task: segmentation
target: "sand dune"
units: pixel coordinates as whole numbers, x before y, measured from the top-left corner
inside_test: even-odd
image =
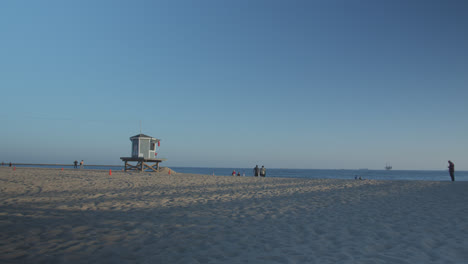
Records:
[[[28,168],[13,169],[2,167],[0,171],[0,262],[5,263],[465,263],[468,259],[468,195],[468,182],[387,181],[323,180],[196,175],[175,173],[168,175],[167,170],[158,174],[113,172],[90,170],[67,170]]]

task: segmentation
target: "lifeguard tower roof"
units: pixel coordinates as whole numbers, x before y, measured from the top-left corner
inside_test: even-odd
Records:
[[[130,140],[138,138],[148,138],[153,139],[157,140],[156,139],[150,136],[143,134],[139,134],[137,135],[136,135],[130,138]]]

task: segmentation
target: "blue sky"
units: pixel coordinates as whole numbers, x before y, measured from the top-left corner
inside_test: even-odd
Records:
[[[382,169],[388,162],[396,169],[445,169],[448,159],[454,160],[457,170],[468,170],[468,48],[468,5],[466,1],[244,1],[7,1],[0,2],[0,124],[0,159],[7,162],[69,163],[76,159],[92,164],[121,164],[119,157],[130,155],[130,137],[139,133],[141,120],[142,132],[161,139],[160,155],[167,158],[166,166],[252,167],[259,163],[269,168]]]

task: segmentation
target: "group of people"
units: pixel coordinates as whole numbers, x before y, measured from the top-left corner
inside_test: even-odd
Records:
[[[253,170],[255,178],[256,177],[260,176],[261,177],[265,177],[266,175],[266,169],[263,165],[260,169],[257,164],[256,166]],[[241,176],[241,174],[239,170],[236,174],[236,170],[233,170],[232,174],[230,175],[235,176]],[[245,172],[243,172],[243,176],[245,176]]]
[[[261,177],[265,177],[266,175],[266,169],[262,164],[262,166],[260,169],[257,164],[256,166],[253,170],[254,172],[254,176],[256,177],[260,176]]]
[[[80,169],[84,168],[84,162],[82,159],[80,163],[79,162],[80,166]],[[78,162],[76,159],[74,162],[74,168],[78,168]]]
[[[234,170],[233,169],[232,176],[237,176],[235,175],[240,176],[241,176],[240,171],[237,172],[237,175],[235,170]],[[243,176],[245,176],[245,172],[244,171]]]
[[[12,167],[12,163],[10,161],[9,166],[10,167]],[[5,163],[3,161],[1,165],[4,166],[5,166]]]

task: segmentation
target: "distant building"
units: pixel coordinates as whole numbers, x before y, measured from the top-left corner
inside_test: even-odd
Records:
[[[158,147],[160,146],[160,139],[157,139],[147,135],[142,134],[138,134],[130,138],[130,139],[132,143],[132,158],[155,159],[157,155],[158,151]]]

